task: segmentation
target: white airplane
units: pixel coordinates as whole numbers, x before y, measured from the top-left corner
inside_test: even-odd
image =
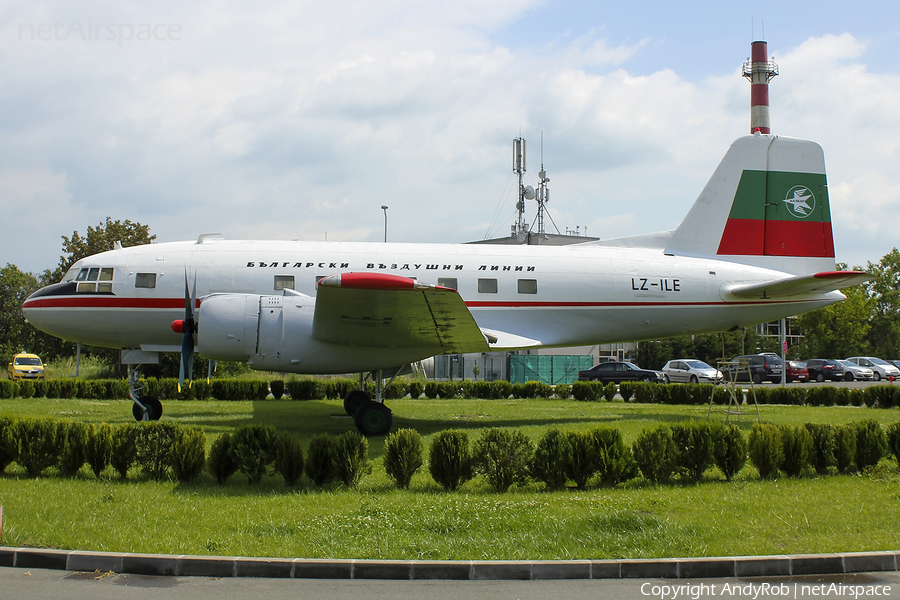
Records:
[[[159,352],[182,352],[182,365],[190,365],[193,351],[212,360],[243,361],[255,369],[310,374],[359,372],[378,375],[375,400],[360,388],[347,396],[345,407],[363,433],[381,435],[391,428],[391,413],[381,400],[382,372],[435,355],[598,344],[729,330],[813,310],[845,299],[838,289],[866,281],[868,273],[836,271],[823,151],[813,142],[756,133],[736,140],[678,228],[666,232],[564,246],[313,242],[291,241],[230,241],[204,234],[197,241],[162,243],[108,251],[77,261],[60,282],[37,291],[22,305],[27,321],[46,333],[83,344],[124,349],[136,419],[159,418],[162,409],[157,399],[139,394],[138,365],[156,362]],[[810,191],[821,211],[799,218],[784,202],[798,185]]]

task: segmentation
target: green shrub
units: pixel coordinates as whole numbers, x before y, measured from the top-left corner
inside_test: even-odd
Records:
[[[839,473],[847,473],[853,465],[855,461],[857,442],[857,428],[855,423],[847,423],[835,427],[835,448],[834,452],[836,465]]]
[[[456,490],[473,476],[468,434],[464,431],[452,429],[440,432],[435,438],[431,445],[429,457],[429,470],[434,480],[446,491],[452,491]]]
[[[749,439],[749,456],[752,463],[757,469],[762,479],[773,478],[777,475],[779,466],[784,461],[784,448],[779,428],[771,424],[754,423]]]
[[[76,397],[77,388],[75,380],[69,379],[59,380],[59,393],[58,397],[62,399],[72,399]]]
[[[206,466],[207,469],[219,485],[224,484],[230,476],[238,470],[239,466],[232,447],[231,433],[226,432],[219,435],[211,446]]]
[[[602,396],[605,385],[599,382],[585,381],[577,381],[572,384],[572,395],[575,400],[580,401],[598,401]]]
[[[683,476],[694,482],[698,482],[706,470],[715,463],[715,437],[711,424],[706,421],[690,421],[671,425],[672,437],[677,451],[676,470]]]
[[[579,490],[585,490],[590,479],[597,473],[599,468],[594,437],[590,432],[582,431],[569,431],[566,435],[571,451],[571,458],[566,473],[567,477],[573,481]]]
[[[566,472],[572,456],[571,446],[566,435],[557,429],[551,427],[537,443],[531,465],[531,472],[535,478],[544,483],[549,490],[556,490],[564,488],[568,479]]]
[[[635,402],[642,403],[660,403],[662,391],[666,389],[666,386],[662,386],[654,383],[646,383],[640,382],[634,384],[634,396]]]
[[[14,398],[18,397],[19,393],[18,386],[17,382],[9,380],[4,379],[0,379],[0,399]]]
[[[0,415],[0,474],[4,473],[7,466],[12,462],[16,460],[17,454],[17,421],[10,417]]]
[[[23,380],[18,382],[18,388],[19,396],[26,399],[34,397],[35,390],[33,382],[28,380]]]
[[[738,426],[733,423],[714,430],[715,436],[715,463],[728,481],[741,471],[746,462],[748,447],[746,439]]]
[[[172,450],[179,433],[180,426],[176,423],[161,421],[147,421],[136,423],[135,436],[136,461],[146,476],[155,481],[164,481],[169,479],[172,462]]]
[[[565,400],[570,398],[572,394],[572,386],[568,384],[556,384],[554,387],[554,395],[559,399]]]
[[[326,388],[321,381],[311,379],[306,379],[302,380],[289,380],[286,384],[286,389],[292,400],[320,400],[326,398]]]
[[[900,405],[900,388],[892,385],[879,385],[862,388],[866,398],[865,402],[867,406],[882,408],[892,408]]]
[[[799,477],[806,466],[810,464],[813,453],[813,439],[811,434],[805,426],[792,426],[784,425],[780,427],[783,449],[783,460],[779,466],[788,476]]]
[[[40,476],[46,469],[56,465],[59,452],[57,431],[58,427],[56,420],[48,418],[23,418],[18,421],[16,429],[17,445],[17,461],[26,471],[32,477]]]
[[[282,433],[277,436],[276,442],[274,468],[284,479],[287,486],[290,487],[296,486],[300,481],[303,473],[304,459],[302,444],[298,436],[286,433]]]
[[[419,398],[422,396],[424,389],[424,384],[420,381],[411,381],[408,385],[408,391],[410,398],[414,400]]]
[[[282,398],[285,390],[285,381],[278,379],[280,380],[274,380],[269,383],[269,389],[274,399],[279,400]]]
[[[855,458],[855,462],[858,469],[862,470],[869,466],[875,466],[887,452],[887,438],[884,430],[878,422],[873,419],[856,422],[857,430],[857,441]]]
[[[614,398],[617,393],[617,385],[611,382],[604,385],[602,393],[603,397],[607,402],[611,402]]]
[[[368,456],[368,440],[357,431],[351,430],[340,435],[335,439],[333,460],[335,477],[348,488],[356,487],[365,475],[371,472],[372,466]]]
[[[529,438],[518,430],[491,428],[484,432],[480,439],[475,444],[473,454],[473,467],[476,472],[482,474],[495,492],[502,493],[507,491],[513,484],[522,484],[527,481],[529,464],[533,453],[533,446]]]
[[[898,462],[898,466],[900,466],[900,422],[896,422],[888,426],[887,431],[888,448]],[[2,467],[2,463],[0,463],[0,467]],[[2,468],[0,468],[0,472],[2,472]]]
[[[202,471],[206,461],[206,437],[202,429],[191,427],[180,427],[173,432],[174,440],[171,452],[171,465],[174,476],[180,482],[188,482],[194,480]]]
[[[261,425],[243,425],[236,430],[232,436],[231,445],[240,471],[247,477],[249,482],[255,484],[260,482],[263,476],[267,474],[268,468],[275,460],[275,449],[276,431],[274,427]]]
[[[309,479],[317,486],[321,486],[326,484],[333,480],[334,476],[333,460],[333,439],[327,434],[322,433],[315,436],[311,439],[307,456],[305,463],[305,471]]]
[[[136,461],[137,451],[136,445],[138,425],[137,423],[130,423],[117,426],[112,430],[111,445],[110,464],[118,473],[122,479],[125,479],[129,470]]]
[[[637,476],[638,470],[630,448],[625,445],[620,431],[614,428],[602,427],[590,432],[594,447],[596,470],[603,485],[612,486]]]
[[[644,477],[654,483],[660,483],[669,481],[677,466],[678,451],[673,436],[671,427],[661,426],[653,429],[642,431],[635,440],[632,449],[635,461]],[[642,384],[637,387],[651,386],[653,384]]]
[[[436,399],[440,394],[440,387],[439,382],[433,381],[427,381],[424,386],[424,393],[427,399]]]
[[[385,450],[384,459],[384,464],[387,474],[400,489],[407,489],[414,474],[423,464],[424,445],[421,436],[417,431],[410,429],[399,429],[386,437],[384,443]]]
[[[830,424],[822,424],[806,423],[805,426],[811,435],[812,443],[812,453],[810,461],[817,473],[822,474],[827,474],[830,467],[836,464],[835,457],[835,427]]]
[[[545,398],[549,398],[553,392],[553,388],[549,385],[539,381],[528,381],[523,384],[521,390],[522,398],[532,399]]]
[[[396,380],[383,388],[383,398],[388,400],[404,398],[407,393],[407,387],[404,381]]]
[[[623,382],[618,385],[619,394],[625,402],[630,401],[634,395],[634,388],[635,384],[632,382]]]
[[[61,475],[65,477],[73,477],[84,465],[86,458],[86,450],[88,442],[88,428],[83,422],[59,421],[57,430],[59,451],[58,466]]]
[[[112,445],[112,428],[108,423],[92,424],[89,425],[87,435],[87,441],[85,449],[85,460],[96,477],[99,478],[110,462]]]

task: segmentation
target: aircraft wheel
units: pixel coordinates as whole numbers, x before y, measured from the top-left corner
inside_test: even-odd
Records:
[[[344,408],[346,413],[351,416],[354,416],[361,405],[367,402],[371,401],[371,396],[364,390],[360,389],[351,390],[344,398]]]
[[[370,400],[362,404],[357,410],[353,417],[357,428],[359,432],[366,436],[384,436],[389,432],[392,426],[392,412],[388,407],[383,404],[376,402]]]
[[[149,413],[148,418],[153,421],[159,420],[163,411],[161,402],[155,396],[141,396],[139,399],[140,403],[146,407]],[[138,421],[143,421],[143,410],[137,403],[133,403],[133,416]]]

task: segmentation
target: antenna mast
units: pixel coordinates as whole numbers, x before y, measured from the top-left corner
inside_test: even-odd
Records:
[[[512,227],[512,235],[518,238],[520,242],[524,241],[528,234],[528,228],[525,219],[525,199],[534,199],[534,189],[530,186],[525,186],[523,181],[526,168],[526,149],[527,143],[524,138],[518,137],[513,140],[514,157],[513,170],[517,174],[518,182],[517,217],[517,222]]]
[[[539,185],[536,191],[536,199],[538,204],[537,211],[537,232],[541,234],[545,233],[544,222],[544,213],[546,209],[546,203],[549,202],[549,183],[550,179],[546,176],[543,163],[543,132],[541,132],[541,169],[538,175],[539,179]]]

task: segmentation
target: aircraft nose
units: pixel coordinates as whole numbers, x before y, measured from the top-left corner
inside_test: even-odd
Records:
[[[29,296],[22,305],[22,311],[27,322],[39,330],[57,336],[63,333],[60,329],[61,322],[58,316],[54,318],[55,314],[54,307],[58,305],[61,296],[74,294],[75,282],[67,282],[46,286],[38,290]]]

